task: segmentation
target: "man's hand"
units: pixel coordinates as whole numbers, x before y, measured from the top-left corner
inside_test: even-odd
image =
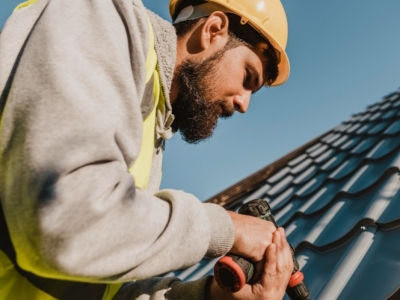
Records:
[[[210,288],[207,300],[281,300],[284,296],[285,291],[293,269],[293,263],[290,249],[285,237],[283,228],[278,228],[272,235],[272,242],[264,252],[265,263],[261,277],[258,281],[253,284],[246,284],[239,292],[231,294],[227,293],[220,289],[214,278]]]
[[[228,212],[232,219],[235,229],[235,233],[234,242],[230,253],[232,253],[249,258],[255,262],[261,261],[264,257],[266,248],[271,244],[272,234],[276,231],[276,227],[271,222],[250,216],[239,214],[229,211]]]

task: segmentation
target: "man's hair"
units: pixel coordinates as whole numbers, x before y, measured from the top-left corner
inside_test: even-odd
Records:
[[[252,48],[261,43],[267,44],[268,46],[264,53],[267,60],[267,68],[265,71],[266,77],[266,82],[269,86],[275,81],[278,75],[278,60],[276,52],[270,42],[259,33],[250,25],[247,23],[243,25],[240,23],[241,17],[232,13],[225,13],[228,17],[229,22],[228,35],[239,43],[229,43],[232,45],[230,48],[236,47],[240,45],[245,45],[250,48]],[[175,24],[174,25],[178,37],[182,37],[193,29],[200,20],[204,20],[208,17],[203,17],[198,19],[185,21]],[[181,0],[177,5],[172,19],[176,19],[180,11],[184,8],[190,5],[194,6],[206,3],[204,0]]]

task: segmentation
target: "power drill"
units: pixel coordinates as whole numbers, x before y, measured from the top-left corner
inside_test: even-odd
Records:
[[[229,253],[219,260],[214,267],[214,272],[215,280],[222,289],[227,292],[234,293],[240,290],[246,283],[251,282],[255,268],[252,262],[245,258],[234,254]],[[303,273],[299,271],[299,265],[295,257],[295,253],[293,247],[289,244],[291,252],[294,266],[292,274],[287,287],[286,292],[291,300],[310,300],[309,292],[307,287],[303,281],[304,277]],[[278,228],[267,201],[260,199],[256,199],[248,202],[240,207],[239,214],[242,214],[257,217],[271,222]]]

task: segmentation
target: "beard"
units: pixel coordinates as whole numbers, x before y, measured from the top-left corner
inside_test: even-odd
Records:
[[[174,76],[178,85],[179,91],[177,97],[172,105],[172,112],[175,118],[171,126],[174,132],[180,131],[182,137],[187,143],[195,144],[206,140],[211,137],[218,123],[218,118],[228,118],[233,115],[235,109],[224,100],[211,100],[212,96],[215,92],[218,84],[217,67],[218,61],[222,56],[226,49],[222,49],[203,61],[199,62],[188,60],[182,63],[175,73]]]

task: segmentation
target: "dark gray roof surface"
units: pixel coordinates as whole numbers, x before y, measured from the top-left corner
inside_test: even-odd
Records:
[[[272,172],[270,176],[259,182],[233,202],[223,202],[228,209],[235,210],[247,201],[257,198],[264,198],[270,203],[277,222],[285,228],[288,240],[295,247],[298,260],[311,294],[311,299],[384,299],[393,294],[391,299],[400,299],[400,198],[400,89],[355,115],[306,147],[297,151],[288,161],[280,160],[280,167]],[[185,280],[193,280],[211,273],[216,260],[204,260],[198,264],[188,269],[171,273]]]

